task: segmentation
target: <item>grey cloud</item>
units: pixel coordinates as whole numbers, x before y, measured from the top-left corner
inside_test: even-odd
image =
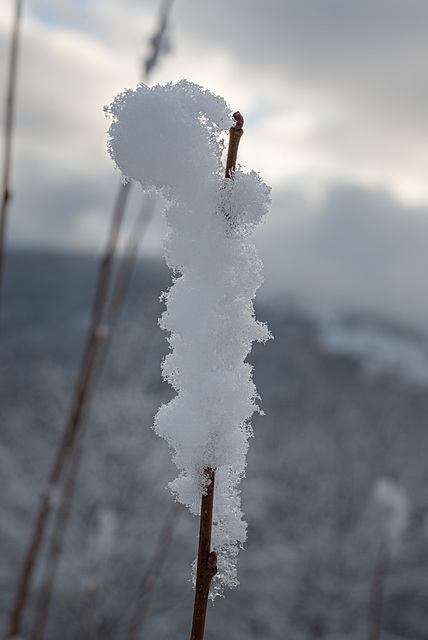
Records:
[[[219,9],[224,9],[225,19],[218,24],[209,20],[210,7],[202,2],[198,9],[190,11],[189,3],[183,6],[189,13],[185,15],[196,34],[206,35],[208,24],[214,25],[211,29],[212,39],[236,53],[245,53],[254,63],[263,65],[268,73],[270,65],[284,69],[295,67],[310,78],[324,84],[325,78],[319,75],[320,69],[328,77],[338,70],[349,72],[356,68],[360,69],[363,62],[376,64],[376,58],[387,50],[391,58],[385,61],[385,70],[392,76],[397,76],[397,69],[391,65],[395,57],[402,56],[405,49],[414,56],[420,46],[426,52],[426,22],[428,18],[428,5],[417,0],[410,0],[405,3],[392,0],[375,0],[371,2],[344,2],[340,0],[305,0],[298,2],[291,0],[269,0],[265,2],[237,0],[231,3],[220,0]],[[367,66],[365,71],[370,74],[371,68]],[[180,7],[176,7],[178,18],[180,13]]]
[[[384,192],[342,185],[333,188],[320,206],[305,212],[302,201],[289,202],[285,193],[282,198],[285,218],[297,205],[303,214],[299,221],[294,214],[292,223],[284,224],[281,232],[263,236],[259,239],[265,263],[265,293],[275,294],[310,306],[341,313],[365,313],[416,329],[428,332],[428,296],[426,284],[428,269],[428,224],[427,211],[421,209],[409,210],[395,202]]]
[[[284,90],[293,83],[312,93],[318,91],[331,94],[366,117],[374,109],[392,123],[400,121],[409,129],[425,125],[428,95],[424,62],[428,55],[428,40],[425,35],[428,21],[428,4],[417,1],[375,0],[371,2],[344,2],[340,0],[305,0],[298,2],[291,0],[269,0],[265,2],[238,0],[232,3],[220,0],[218,14],[225,16],[221,21],[212,20],[212,6],[200,2],[196,8],[189,2],[176,7],[176,20],[184,13],[182,28],[188,28],[194,38],[199,38],[201,47],[213,46],[232,56],[238,77],[240,73],[253,75],[255,87],[259,78],[271,75],[284,84]]]
[[[170,20],[177,52],[189,43],[203,58],[206,51],[218,51],[230,59],[234,84],[254,91],[257,120],[272,97],[263,90],[278,87],[280,108],[289,106],[288,91],[296,87],[306,92],[308,105],[324,92],[331,92],[352,111],[355,138],[364,140],[361,149],[363,160],[369,162],[377,153],[407,165],[408,146],[424,144],[428,100],[422,60],[428,57],[427,21],[428,4],[416,1],[376,0],[372,2],[344,2],[340,0],[315,0],[219,1],[216,5],[179,0],[175,5]],[[382,192],[335,185],[321,205],[309,205],[302,196],[274,192],[272,220],[258,237],[266,265],[266,292],[274,290],[307,303],[348,311],[363,311],[393,317],[419,327],[428,327],[428,306],[425,281],[428,270],[428,224],[425,210],[409,211]],[[15,192],[8,241],[12,244],[43,244],[58,247],[80,248],[90,228],[93,246],[102,242],[117,183],[111,166],[92,171],[104,154],[105,137],[97,119],[105,100],[97,95],[88,103],[87,94],[102,88],[108,95],[111,70],[100,71],[94,62],[92,75],[80,77],[80,60],[68,67],[57,94],[50,86],[55,75],[43,62],[52,51],[48,46],[38,64],[47,74],[43,84],[24,63],[30,59],[22,56],[18,121],[26,149],[16,156],[14,179]],[[329,131],[320,143],[330,151],[337,144],[340,158],[346,158],[350,133],[348,129],[332,138]],[[133,15],[131,0],[120,5],[123,17],[122,32]],[[108,6],[95,1],[98,12],[107,12]],[[32,163],[25,161],[33,148]],[[368,135],[367,123],[370,118],[373,124]],[[152,2],[154,20],[158,5]],[[415,154],[415,163],[426,156]],[[183,69],[183,75],[191,75],[191,69]],[[269,87],[261,81],[269,75]],[[70,94],[63,96],[68,82]],[[33,73],[33,85],[27,78]],[[147,12],[148,2],[141,4]]]
[[[111,213],[114,191],[115,181],[95,180],[83,173],[61,175],[49,174],[44,166],[37,167],[31,162],[21,167],[21,175],[25,177],[25,184],[18,179],[14,188],[8,238],[11,246],[38,246],[71,250],[96,250],[102,245]]]

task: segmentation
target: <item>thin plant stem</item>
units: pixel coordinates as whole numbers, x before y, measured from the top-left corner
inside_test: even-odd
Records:
[[[211,551],[211,537],[214,493],[215,473],[215,469],[208,468],[204,470],[206,482],[206,489],[201,500],[201,509],[198,554],[197,564],[195,594],[191,635],[189,640],[203,640],[204,635],[206,615],[211,581],[217,570],[217,560],[215,551]]]
[[[4,153],[4,159],[2,181],[2,189],[0,219],[0,317],[1,315],[1,308],[4,258],[8,210],[11,197],[10,177],[11,173],[12,147],[14,118],[15,113],[16,87],[19,43],[19,39],[22,10],[22,0],[16,0],[10,52],[8,84],[6,100],[5,134]]]
[[[137,255],[140,241],[153,212],[153,204],[150,200],[149,205],[142,209],[130,234],[126,253],[122,258],[117,279],[106,310],[104,307],[107,299],[107,291],[103,299],[103,314],[107,319],[107,325],[101,324],[101,317],[97,325],[97,332],[100,338],[100,343],[97,350],[93,350],[87,359],[88,371],[79,404],[78,427],[75,431],[74,440],[66,454],[68,460],[63,460],[63,468],[69,467],[60,497],[60,501],[51,533],[51,540],[47,553],[44,572],[36,606],[36,614],[33,630],[32,640],[43,640],[56,577],[63,546],[66,529],[69,520],[83,449],[83,443],[87,423],[85,419],[95,388],[101,377],[107,355],[122,308]]]
[[[26,555],[24,561],[10,618],[9,628],[5,638],[12,638],[19,635],[24,610],[27,600],[32,577],[41,549],[50,513],[55,506],[56,498],[64,467],[65,460],[73,448],[75,439],[79,431],[84,408],[88,393],[92,370],[95,364],[96,348],[101,336],[100,324],[105,306],[106,298],[111,276],[113,258],[124,213],[125,204],[129,191],[129,183],[124,183],[119,192],[114,211],[105,250],[100,266],[92,314],[91,327],[81,363],[74,401],[53,463],[46,487],[42,494],[39,506]]]
[[[42,582],[38,590],[35,608],[35,614],[31,640],[42,640],[45,635],[48,619],[48,615],[53,593],[53,588],[62,551],[67,526],[71,511],[72,502],[75,492],[78,469],[81,461],[83,449],[84,427],[79,431],[78,442],[70,453],[67,463],[60,504],[56,511],[50,545],[46,557],[46,564]]]
[[[107,356],[124,304],[138,255],[140,244],[144,236],[148,226],[153,216],[155,207],[155,202],[151,199],[144,203],[130,233],[125,251],[120,263],[114,286],[106,312],[102,327],[102,331],[104,338],[96,364],[97,369],[94,375],[98,379],[104,367],[105,359]]]
[[[78,379],[76,397],[70,423],[64,434],[59,453],[60,462],[55,466],[56,474],[53,482],[51,477],[49,485],[54,490],[60,481],[60,472],[64,458],[74,445],[74,439],[81,425],[84,407],[89,401],[89,391],[93,378],[99,378],[126,295],[138,251],[138,239],[141,235],[138,230],[144,220],[148,225],[153,213],[153,202],[150,208],[145,206],[137,221],[126,252],[122,259],[116,284],[107,313],[107,323],[105,327],[102,322],[110,286],[113,264],[119,234],[123,221],[126,204],[132,182],[122,182],[117,195],[109,234],[104,254],[100,265],[99,276],[94,301],[91,326]],[[158,32],[152,39],[153,49],[152,54],[146,63],[144,77],[147,80],[158,59],[162,42],[173,0],[163,1],[160,13],[160,24]],[[38,520],[38,536],[36,541],[34,557],[25,586],[27,594],[32,571],[41,545],[50,510],[48,500]],[[53,571],[52,578],[46,582],[52,590],[55,578],[57,563],[52,562]],[[47,617],[51,597],[45,594],[44,601],[48,603],[45,613]],[[61,527],[63,519],[67,523],[67,518],[58,519],[57,527]],[[65,492],[75,485],[70,483],[64,488]],[[56,553],[56,546],[52,543],[52,553]]]
[[[150,55],[145,59],[143,69],[143,77],[144,81],[147,81],[153,69],[157,63],[164,43],[165,33],[171,9],[173,4],[173,0],[163,0],[159,13],[158,22],[158,28],[150,41],[152,46]]]
[[[238,111],[233,114],[233,118],[235,121],[235,125],[230,128],[229,133],[229,141],[228,152],[225,171],[225,178],[233,178],[233,174],[236,169],[237,154],[240,140],[243,134],[243,124],[244,120],[239,111]]]
[[[149,609],[152,598],[158,582],[159,577],[166,560],[169,549],[172,543],[173,538],[179,518],[182,512],[179,504],[174,502],[171,506],[168,512],[159,535],[155,549],[146,571],[140,584],[139,591],[131,620],[128,636],[128,640],[140,640]]]
[[[116,252],[118,239],[124,216],[125,208],[132,182],[124,182],[120,186],[117,196],[105,250],[101,260],[93,307],[91,325],[80,368],[75,396],[69,418],[63,433],[46,487],[42,495],[20,577],[11,613],[6,639],[18,636],[22,625],[22,618],[27,601],[33,573],[39,557],[49,518],[57,497],[64,463],[67,457],[72,461],[71,453],[82,422],[84,408],[88,401],[90,388],[97,359],[98,348],[104,337],[102,321],[110,285],[114,257]],[[158,58],[169,14],[173,0],[164,0],[161,10],[160,37],[152,38],[153,48],[151,64],[146,63],[145,80],[156,63]],[[119,296],[116,296],[114,316],[118,317],[120,310]],[[1,272],[2,246],[0,243],[0,296],[1,294]],[[9,191],[6,187],[5,192],[5,200],[9,199]],[[127,290],[123,279],[121,291]],[[21,1],[16,3],[20,10]],[[2,226],[5,227],[2,214]],[[101,370],[98,363],[97,371]],[[111,340],[111,331],[108,338]],[[16,76],[16,72],[10,75]],[[5,183],[7,188],[8,179]]]
[[[385,538],[380,544],[376,564],[374,570],[370,589],[370,593],[368,615],[368,621],[367,640],[380,640],[381,636],[382,620],[382,614],[385,586],[391,562],[391,545]]]
[[[216,552],[211,550],[212,515],[213,509],[215,474],[215,469],[205,468],[206,491],[202,494],[198,553],[195,592],[192,627],[190,640],[203,640],[204,636],[207,606],[211,581],[217,570],[217,559]],[[233,175],[236,169],[237,154],[240,140],[243,134],[243,118],[239,111],[232,114],[236,124],[229,129],[229,142],[225,173],[225,179],[233,179]]]

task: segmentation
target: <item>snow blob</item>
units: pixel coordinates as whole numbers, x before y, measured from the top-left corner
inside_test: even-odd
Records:
[[[188,506],[193,514],[199,515],[201,496],[205,489],[205,468],[216,469],[212,545],[218,556],[218,571],[212,582],[212,597],[221,592],[224,587],[237,585],[236,556],[246,537],[246,524],[243,520],[238,486],[245,473],[248,439],[252,433],[250,419],[258,409],[256,388],[252,380],[251,366],[245,361],[253,341],[265,341],[271,337],[266,325],[257,321],[254,314],[253,299],[262,281],[261,271],[262,265],[255,246],[248,241],[249,234],[267,213],[270,189],[255,172],[245,173],[238,168],[231,179],[225,179],[221,159],[224,148],[224,133],[232,125],[231,112],[223,99],[184,79],[180,83],[150,88],[144,85],[120,94],[106,110],[113,119],[110,129],[109,152],[126,178],[138,181],[144,190],[157,189],[169,202],[165,212],[168,228],[164,248],[167,264],[173,271],[173,286],[163,295],[167,308],[160,318],[160,327],[168,331],[171,350],[162,364],[163,377],[177,392],[175,398],[158,410],[154,425],[155,432],[167,440],[180,475],[170,484],[176,499]]]

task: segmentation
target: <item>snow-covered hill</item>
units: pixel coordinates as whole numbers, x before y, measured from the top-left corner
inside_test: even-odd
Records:
[[[249,538],[237,564],[241,589],[230,591],[208,611],[206,639],[271,640],[319,638],[349,640],[365,637],[369,593],[379,547],[387,525],[377,500],[380,479],[386,477],[406,492],[410,505],[410,516],[392,561],[386,585],[383,618],[383,639],[425,640],[428,626],[428,480],[426,460],[428,448],[428,402],[424,345],[413,336],[396,335],[363,321],[319,320],[273,299],[258,310],[258,317],[267,323],[276,338],[265,345],[255,345],[250,359],[266,416],[256,417],[248,457],[247,477],[242,483],[242,500]],[[158,294],[169,286],[169,275],[164,265],[144,260],[138,266],[107,364],[90,412],[82,466],[52,609],[48,638],[77,638],[94,533],[104,522],[111,544],[101,571],[98,604],[94,613],[91,639],[126,640],[139,584],[149,563],[172,501],[166,484],[175,476],[166,445],[151,429],[157,408],[171,397],[171,391],[161,379],[160,363],[167,350],[165,336],[156,323],[162,309]],[[0,538],[1,557],[0,588],[1,626],[5,625],[33,516],[70,403],[88,325],[97,266],[93,257],[14,253],[8,256],[0,344],[1,406],[0,493],[1,505]],[[176,521],[174,537],[149,610],[143,638],[183,640],[189,636],[193,599],[189,566],[196,554],[198,523],[183,509]],[[29,636],[34,613],[32,596],[22,637]]]

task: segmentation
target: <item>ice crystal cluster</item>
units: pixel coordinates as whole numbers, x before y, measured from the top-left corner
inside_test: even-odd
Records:
[[[144,85],[120,94],[106,110],[111,117],[109,152],[126,178],[138,181],[144,190],[158,190],[168,202],[165,213],[168,231],[164,244],[166,262],[173,272],[173,286],[163,295],[167,308],[160,318],[160,326],[168,332],[171,350],[162,364],[163,375],[176,391],[175,397],[158,411],[154,425],[155,432],[169,442],[174,462],[181,473],[170,485],[177,500],[188,506],[193,514],[199,514],[201,497],[205,489],[204,468],[216,469],[212,546],[218,553],[218,572],[213,581],[212,594],[218,593],[226,586],[236,586],[236,556],[246,537],[246,524],[243,520],[238,485],[245,472],[248,439],[252,433],[250,421],[254,411],[258,410],[256,389],[252,380],[251,366],[245,361],[253,341],[265,341],[271,336],[265,324],[256,321],[252,301],[262,281],[260,273],[262,265],[255,247],[248,239],[250,232],[264,218],[268,207],[270,190],[255,172],[246,173],[238,168],[231,179],[225,179],[222,159],[227,131],[233,123],[230,110],[224,100],[199,86],[184,80],[178,83],[150,88]]]

